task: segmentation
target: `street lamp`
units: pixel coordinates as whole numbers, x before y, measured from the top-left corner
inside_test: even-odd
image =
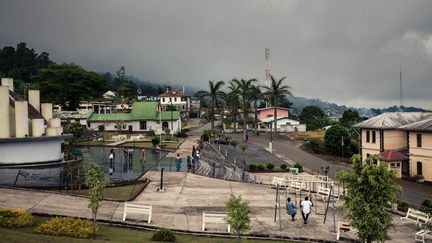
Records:
[[[170,106],[171,116],[171,132],[172,138],[174,133],[173,126],[173,108],[172,99],[170,100],[171,108]]]

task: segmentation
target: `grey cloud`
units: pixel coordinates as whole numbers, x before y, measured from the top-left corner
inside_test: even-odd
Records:
[[[205,88],[208,80],[228,80],[234,77],[257,78],[264,84],[264,48],[269,47],[271,51],[271,73],[278,77],[285,76],[295,95],[320,98],[326,100],[354,106],[388,106],[398,104],[399,96],[399,64],[403,66],[406,105],[417,105],[432,109],[429,97],[432,92],[432,17],[430,13],[432,2],[400,0],[364,1],[256,1],[252,0],[234,1],[205,1],[201,0],[175,1],[156,0],[152,1],[76,0],[72,1],[46,0],[2,0],[0,11],[0,46],[13,45],[23,40],[39,51],[48,51],[57,62],[73,62],[97,71],[114,71],[121,65],[126,65],[128,73],[143,79]]]

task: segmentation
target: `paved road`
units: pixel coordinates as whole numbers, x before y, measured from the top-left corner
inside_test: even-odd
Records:
[[[284,158],[292,161],[301,163],[305,167],[315,171],[319,171],[321,167],[330,167],[329,176],[334,178],[335,174],[338,169],[347,169],[346,165],[333,164],[300,149],[295,142],[284,136],[278,136],[276,140],[273,143],[273,153],[283,157]],[[419,206],[423,200],[432,197],[432,186],[401,180],[397,180],[397,183],[402,186],[402,194],[399,198],[411,204]],[[250,136],[248,142],[260,145],[267,148],[269,140],[268,135],[262,135],[260,136]]]

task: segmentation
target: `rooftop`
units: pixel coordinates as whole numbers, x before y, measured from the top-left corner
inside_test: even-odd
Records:
[[[262,108],[258,109],[258,111],[269,110],[274,110],[274,107],[265,107],[267,108]],[[275,107],[279,110],[285,110],[289,111],[290,109],[289,108],[281,107]]]
[[[180,116],[180,111],[166,111],[158,112],[158,102],[134,102],[133,104],[132,113],[125,113],[103,114],[92,114],[89,119],[89,121],[127,121],[148,120],[172,120],[178,120]]]
[[[430,117],[420,121],[416,122],[400,127],[400,129],[405,130],[423,131],[432,131],[432,116]]]
[[[379,155],[380,158],[385,161],[397,161],[408,160],[409,158],[408,156],[400,152],[391,150],[386,150],[388,151],[381,152]]]
[[[359,128],[384,129],[398,129],[404,126],[420,122],[432,117],[432,112],[387,112],[364,121],[356,124],[352,127]]]
[[[159,96],[161,97],[183,97],[188,95],[184,92],[177,89],[171,89],[169,90],[168,90],[164,93]]]

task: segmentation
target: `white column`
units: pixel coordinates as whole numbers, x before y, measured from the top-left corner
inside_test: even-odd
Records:
[[[0,86],[0,138],[9,138],[10,136],[10,115],[9,111],[10,107],[9,100],[9,91],[8,87],[6,87]]]
[[[44,135],[45,130],[44,119],[40,118],[38,119],[32,119],[32,136],[34,137],[38,137],[42,136],[43,133]]]
[[[44,119],[45,119],[48,123],[50,119],[53,118],[52,105],[52,103],[42,103],[41,106],[41,113]]]
[[[29,104],[33,106],[39,113],[40,111],[40,91],[38,90],[29,90],[28,93],[28,98]]]
[[[10,92],[11,91],[14,91],[13,79],[11,78],[1,78],[1,86],[5,86],[9,87]]]
[[[15,136],[18,137],[24,137],[29,135],[28,118],[28,102],[26,101],[15,101]]]

